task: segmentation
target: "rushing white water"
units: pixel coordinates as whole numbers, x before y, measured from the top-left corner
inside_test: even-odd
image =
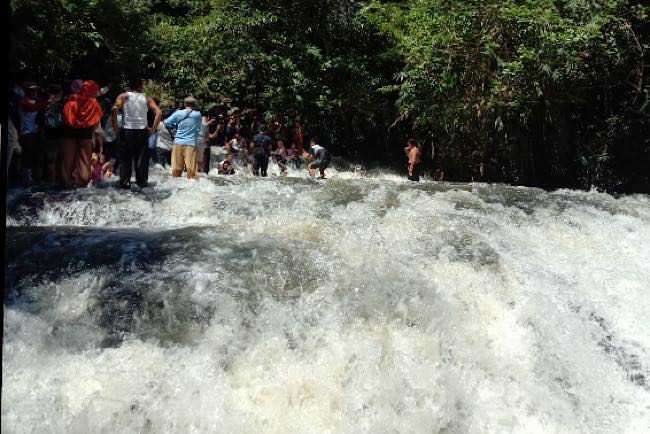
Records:
[[[650,428],[650,198],[641,195],[617,198],[594,192],[556,191],[485,185],[458,185],[431,182],[414,185],[395,176],[378,174],[364,179],[357,174],[333,171],[333,179],[318,181],[301,178],[201,178],[197,183],[155,171],[153,187],[128,193],[111,188],[83,189],[71,192],[10,193],[8,199],[6,284],[2,395],[2,432],[22,433],[370,432],[521,433],[642,433]]]

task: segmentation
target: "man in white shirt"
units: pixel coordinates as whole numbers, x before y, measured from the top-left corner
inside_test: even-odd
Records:
[[[140,187],[146,187],[148,183],[149,155],[148,140],[149,135],[156,132],[162,117],[162,113],[159,107],[153,99],[143,93],[144,80],[140,78],[134,78],[129,81],[129,91],[118,96],[112,109],[112,122],[115,131],[123,136],[123,142],[121,146],[119,171],[120,175],[120,188],[130,188],[131,175],[133,170],[133,163],[135,158],[136,183]],[[154,122],[151,128],[147,127],[147,110],[152,110],[155,114]],[[119,111],[123,112],[122,126],[118,125],[117,116]]]

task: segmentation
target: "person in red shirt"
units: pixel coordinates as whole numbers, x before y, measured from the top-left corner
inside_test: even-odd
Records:
[[[304,142],[305,134],[304,129],[300,121],[296,120],[294,124],[294,129],[293,142],[296,146],[296,152],[298,156],[302,155],[304,147]]]
[[[92,140],[93,132],[102,118],[102,111],[95,97],[100,87],[92,79],[84,82],[79,92],[71,95],[65,105],[63,111],[63,117],[66,127],[63,132],[60,171],[60,181],[63,187],[72,187],[73,178],[76,186],[83,187],[88,185],[91,180],[91,168]]]

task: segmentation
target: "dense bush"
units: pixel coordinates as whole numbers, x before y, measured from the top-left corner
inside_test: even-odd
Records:
[[[13,77],[26,74],[44,82],[69,80],[79,76],[117,83],[136,72],[154,80],[153,90],[178,97],[192,93],[208,105],[214,103],[258,109],[269,114],[283,112],[290,120],[300,116],[336,153],[367,162],[403,165],[403,140],[410,135],[421,139],[429,156],[436,158],[429,168],[443,167],[447,179],[467,180],[477,176],[478,165],[484,162],[490,180],[551,187],[565,186],[589,188],[592,184],[613,191],[649,191],[650,161],[648,51],[650,43],[647,7],[625,0],[455,0],[406,0],[402,1],[306,0],[11,0],[11,61]]]
[[[529,1],[478,1],[411,0],[404,2],[374,2],[369,5],[367,15],[391,37],[405,65],[396,78],[400,94],[398,105],[401,113],[412,121],[416,130],[438,148],[447,171],[464,180],[475,175],[479,164],[485,162],[493,179],[511,180],[544,187],[597,185],[612,190],[649,190],[648,169],[650,154],[649,112],[650,84],[647,78],[648,22],[649,9],[628,1],[541,0]]]

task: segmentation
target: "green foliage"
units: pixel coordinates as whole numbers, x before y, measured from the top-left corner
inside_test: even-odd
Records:
[[[320,2],[288,1],[230,1],[214,2],[194,10],[209,10],[208,14],[199,14],[176,17],[159,15],[152,31],[156,52],[163,54],[155,61],[160,78],[181,94],[192,94],[206,101],[232,104],[239,107],[255,107],[270,113],[283,113],[291,117],[300,117],[332,142],[342,143],[338,151],[358,156],[359,144],[374,145],[363,134],[378,124],[386,125],[393,115],[384,108],[385,97],[379,92],[379,87],[388,85],[396,64],[382,60],[385,39],[379,36],[369,21],[360,12],[360,2],[330,0]]]
[[[650,163],[648,52],[650,45],[649,8],[630,0],[412,0],[395,1],[321,0],[12,0],[12,75],[27,74],[43,82],[85,77],[118,83],[134,72],[153,79],[149,92],[169,101],[192,94],[208,105],[213,103],[259,109],[269,116],[281,112],[290,118],[299,117],[338,154],[403,163],[403,135],[412,133],[441,155],[447,178],[470,179],[482,161],[496,174],[492,178],[548,187],[597,185],[612,190],[650,190],[647,167]]]
[[[560,185],[597,185],[612,188],[629,182],[639,188],[647,178],[631,179],[639,173],[618,173],[614,165],[635,155],[648,158],[648,104],[648,80],[643,81],[644,68],[643,55],[648,43],[647,8],[622,0],[600,1],[557,0],[519,1],[512,0],[480,1],[411,0],[404,2],[372,2],[365,14],[393,40],[404,61],[405,67],[396,77],[399,87],[398,110],[410,115],[420,134],[432,134],[456,173],[465,178],[471,176],[479,161],[490,162],[499,172],[502,168],[526,183],[545,186]],[[640,140],[641,144],[621,149],[611,146]]]
[[[149,27],[148,1],[142,0],[11,0],[11,20],[12,32],[11,43],[12,73],[14,77],[27,75],[45,82],[54,82],[78,77],[93,78],[102,81],[117,80],[140,69],[140,60],[145,54],[147,28]]]

